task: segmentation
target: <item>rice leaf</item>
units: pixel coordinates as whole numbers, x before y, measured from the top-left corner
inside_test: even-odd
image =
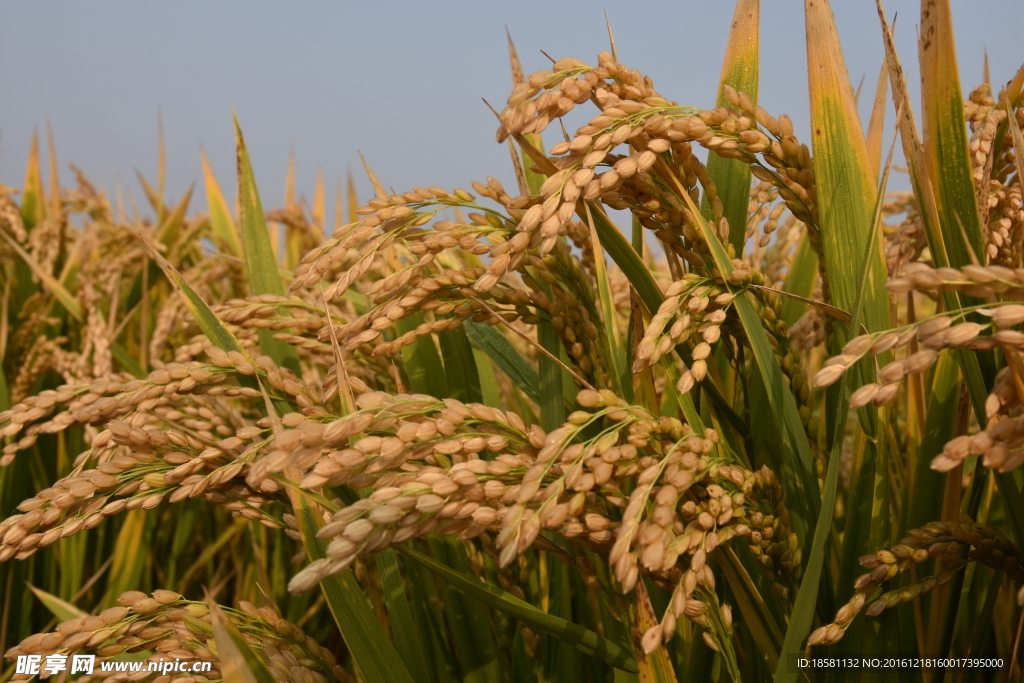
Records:
[[[595,273],[598,286],[598,305],[601,315],[604,334],[602,339],[604,348],[604,352],[610,363],[610,371],[613,387],[617,393],[629,401],[633,400],[629,368],[627,363],[626,352],[618,327],[617,312],[612,296],[603,249],[595,228],[591,213],[587,213],[589,220],[587,224],[590,230],[595,266]]]
[[[829,459],[820,511],[811,541],[810,551],[807,555],[801,585],[791,612],[782,648],[783,658],[795,656],[803,650],[802,643],[809,632],[816,612],[816,604],[825,568],[826,541],[830,533],[838,486],[841,439],[836,441]],[[792,683],[797,680],[798,670],[784,661],[776,669],[773,683]],[[848,405],[844,376],[840,381],[839,400],[836,409],[838,423],[843,425]]]
[[[833,354],[862,327],[871,332],[889,328],[889,296],[885,286],[887,270],[880,230],[875,231],[878,190],[870,166],[868,153],[832,12],[828,0],[804,0],[813,150],[822,248],[832,299],[831,303],[854,314],[856,327],[845,329],[836,325],[832,343]],[[889,504],[887,485],[886,440],[879,435],[884,426],[873,407],[860,410],[860,427],[865,434],[863,455],[852,463],[850,493],[846,501],[848,513],[838,583],[844,592],[853,581],[847,572],[856,571],[851,559],[876,547],[871,540],[885,534],[890,516],[871,514],[886,509]],[[844,401],[836,392],[874,381],[874,364],[862,361],[853,368],[842,389],[834,387],[827,392],[828,435],[832,442],[843,441],[844,413],[832,411],[831,406]],[[787,632],[786,648],[796,646]],[[803,585],[816,593],[818,584],[808,586],[806,577]],[[831,515],[832,510],[823,508],[822,513]]]
[[[447,379],[444,373],[438,370],[444,367],[432,336],[419,337],[412,343],[402,348],[403,365],[413,392],[443,398],[448,396]],[[425,319],[420,311],[395,322],[395,330],[399,336],[416,329]]]
[[[868,154],[830,5],[827,0],[805,0],[806,29],[813,151],[822,244],[833,305],[850,312],[856,302],[860,276],[859,267],[872,229],[876,195],[876,182],[871,172]],[[868,282],[861,321],[870,332],[889,327],[888,294],[884,286],[887,273],[881,239],[876,239],[870,250]]]
[[[748,95],[756,106],[757,100],[759,72],[759,22],[760,0],[737,0],[723,63],[717,100],[717,105],[727,107],[733,106],[726,95],[725,86],[729,85],[737,91]],[[738,159],[728,159],[715,154],[709,154],[707,165],[709,177],[714,183],[723,206],[723,215],[729,222],[729,242],[733,247],[737,256],[741,255],[746,237],[747,211],[751,181],[750,165]],[[706,220],[712,217],[711,206],[705,201],[702,207]]]
[[[940,227],[939,209],[929,164],[918,135],[906,89],[906,85],[892,35],[884,15],[881,0],[876,0],[890,73],[894,103],[901,114],[899,121],[903,147],[918,203],[922,207],[921,215],[929,246],[938,267],[954,265],[953,249],[945,238],[945,229]],[[955,354],[959,362],[973,410],[981,423],[986,421],[985,403],[988,391],[977,354],[957,349]],[[1007,480],[1007,474],[996,472],[996,479],[1006,497],[1011,525],[1018,542],[1024,542],[1024,499],[1016,485]],[[961,308],[959,294],[947,292],[944,298],[948,311]],[[931,68],[937,71],[951,68],[946,58],[933,54]],[[1014,82],[1018,89],[1024,80],[1023,67]],[[957,223],[958,244],[964,243]],[[966,251],[959,257],[970,259]],[[948,143],[956,145],[955,139],[949,139]],[[955,87],[946,83],[944,87],[950,89]],[[946,20],[933,19],[941,24]]]
[[[249,522],[243,518],[235,520],[233,524],[224,530],[208,545],[202,551],[181,575],[177,587],[178,593],[184,593],[193,577],[201,571],[227,544],[245,531]]]
[[[35,586],[27,584],[28,588],[44,605],[51,613],[61,621],[67,621],[76,618],[83,618],[89,616],[88,613],[73,604]]]
[[[346,644],[359,668],[361,678],[368,683],[413,683],[413,679],[394,646],[387,637],[371,608],[351,569],[347,569],[342,573],[324,578],[320,584],[330,610]],[[303,543],[311,562],[326,557],[325,544],[315,536],[322,523],[322,513],[311,505],[307,497],[289,490]]]
[[[390,620],[396,647],[407,669],[418,682],[426,681],[426,667],[422,643],[413,620],[412,613],[394,549],[388,548],[374,555],[374,560],[380,579],[382,591]]]
[[[404,566],[411,585],[415,585],[418,589],[410,594],[414,619],[419,633],[426,644],[423,650],[428,665],[427,675],[431,683],[448,683],[458,680],[455,661],[451,652],[447,630],[444,626],[443,613],[437,578],[419,563],[405,561]]]
[[[0,364],[0,411],[4,411],[10,408],[10,391],[6,376],[1,363]]]
[[[314,192],[314,197],[313,204],[311,208],[311,215],[314,225],[318,226],[322,231],[326,226],[324,175],[322,170],[318,170]]]
[[[539,375],[502,334],[492,326],[482,323],[467,321],[462,324],[468,335],[528,397],[539,404],[540,400]]]
[[[189,206],[193,190],[190,186],[190,188],[172,211],[166,213],[166,216],[157,230],[157,239],[158,241],[171,247],[172,252],[178,245],[179,230],[183,223]]]
[[[283,297],[286,293],[279,274],[278,264],[271,245],[265,217],[258,193],[249,156],[238,120],[234,118],[236,136],[238,177],[238,195],[242,241],[250,293],[254,295],[267,294]],[[291,370],[301,376],[297,350],[289,344],[275,338],[272,329],[259,329],[260,349],[278,364]]]
[[[881,68],[870,118],[865,138],[869,158],[869,162],[873,178],[878,178],[881,168],[882,142],[888,91],[888,67],[884,60]]]
[[[228,619],[218,604],[207,594],[206,600],[209,607],[214,638],[217,647],[218,657],[224,676],[224,680],[234,683],[275,683],[276,679],[265,663]]]
[[[788,293],[803,297],[810,297],[818,277],[818,257],[810,243],[810,239],[806,233],[801,240],[794,255],[783,289]],[[782,301],[782,319],[786,322],[787,326],[792,327],[806,311],[807,303],[798,300],[790,297],[784,297]]]
[[[444,601],[445,617],[452,640],[454,653],[462,673],[463,683],[488,683],[501,678],[501,666],[498,649],[486,603],[458,589],[448,581],[441,586],[441,596]],[[460,575],[465,575],[471,571],[463,544],[450,537],[435,537],[427,539],[434,560]]]
[[[616,226],[612,224],[602,207],[596,203],[590,203],[589,210],[597,234],[603,249],[623,272],[639,296],[642,302],[652,313],[656,311],[664,299],[663,294],[638,254]]]
[[[1006,120],[1011,136],[1014,152],[1014,156],[1018,168],[1024,168],[1024,137],[1018,124],[1015,116],[1008,102],[1006,102],[1007,115]]]
[[[165,215],[165,208],[163,205],[162,194],[147,181],[140,171],[136,171],[136,176],[150,205],[153,209],[156,215],[157,220],[162,223]]]
[[[452,584],[460,590],[493,608],[510,615],[537,631],[551,635],[570,643],[583,652],[598,658],[615,667],[634,672],[638,670],[632,654],[626,649],[579,625],[546,613],[506,592],[494,586],[465,575],[408,546],[400,546],[400,552]]]
[[[142,580],[150,568],[152,563],[149,544],[152,540],[153,525],[147,510],[137,509],[128,512],[124,517],[116,537],[116,543],[114,547],[109,580],[106,589],[106,602],[112,602],[124,591],[137,589],[143,585]]]
[[[546,610],[549,614],[574,622],[573,599],[574,588],[569,565],[552,552],[539,553],[538,564],[547,563],[541,577],[542,590],[546,589],[546,594],[542,598],[542,605],[546,605]],[[548,680],[561,681],[572,681],[577,679],[587,663],[578,651],[571,644],[546,634],[542,639],[543,659],[542,676]],[[565,548],[565,541],[556,533],[546,531],[541,534],[557,548]]]
[[[882,30],[893,100],[896,111],[902,146],[915,195],[919,203],[921,217],[928,239],[929,246],[937,265],[944,267],[949,265],[945,241],[939,228],[938,214],[930,171],[925,161],[911,102],[908,96],[904,73],[896,49],[894,39],[885,16],[881,0],[875,0]]]
[[[211,231],[219,246],[233,256],[243,256],[243,251],[238,230],[232,218],[222,192],[210,165],[205,151],[201,150],[201,161],[203,170],[204,184],[207,199]]]
[[[48,210],[51,215],[59,216],[62,211],[61,189],[59,183],[59,171],[52,127],[48,117],[47,124],[48,150],[50,197]]]
[[[442,331],[438,335],[447,383],[448,395],[465,403],[473,403],[482,401],[481,383],[472,349],[465,330],[461,326],[453,330]]]
[[[1005,107],[1008,103],[1011,108],[1019,107],[1024,96],[1024,65],[1021,65],[1015,75],[999,94],[999,101],[998,106]],[[1006,136],[1009,131],[1009,119],[1004,119],[997,127],[992,146],[993,154],[999,154],[998,150],[1005,149]]]
[[[654,651],[648,654],[644,652],[642,648],[637,648],[637,666],[639,670],[639,679],[644,683],[677,683],[676,675],[667,651],[664,647],[657,647]],[[659,621],[654,611],[647,589],[645,580],[641,579],[637,583],[635,590],[636,596],[631,612],[635,612],[635,632],[639,635],[646,633],[648,629],[658,625]]]
[[[26,229],[29,230],[40,222],[46,217],[45,194],[41,172],[38,133],[34,131],[27,163],[21,198],[21,217]]]
[[[828,581],[821,582],[826,570],[825,559],[826,543],[832,527],[838,487],[838,477],[844,438],[833,438],[821,507],[813,537],[803,579],[792,611],[782,651],[791,657],[800,651],[800,645],[810,629],[817,608],[819,589],[829,592],[831,587]],[[855,463],[850,476],[863,478],[850,484],[851,493],[849,497],[857,508],[847,513],[847,527],[842,548],[844,561],[861,546],[860,529],[851,524],[851,518],[869,503],[873,512],[880,507],[888,513],[887,490],[883,489],[882,496],[876,494],[879,477],[888,481],[885,439],[881,438],[879,465],[875,475],[875,490],[868,492],[869,486],[860,483],[868,478],[869,468]],[[862,256],[856,301],[852,309],[851,330],[860,330],[860,318],[870,284],[873,242],[881,233],[882,201],[887,185],[895,144],[894,140],[879,186],[870,233]],[[834,430],[836,434],[845,434],[849,405],[846,389],[847,375],[843,375],[835,392]],[[790,682],[797,678],[797,669],[781,666],[776,668],[775,683]],[[840,588],[849,584],[847,573],[852,567],[852,560],[840,563]],[[874,417],[870,408],[861,408],[861,416]],[[875,528],[886,529],[887,514]],[[868,439],[861,432],[856,435],[862,443]],[[878,533],[871,538],[872,542],[877,542]],[[873,640],[868,645],[876,645],[878,640]],[[862,419],[862,426],[868,421]],[[882,498],[882,506],[877,502]]]
[[[560,364],[546,354],[538,354],[541,427],[547,431],[552,431],[565,422],[565,398],[572,399],[572,394],[565,395],[562,379],[563,370]],[[543,321],[537,324],[537,340],[542,348],[557,358],[562,350],[561,340],[550,321]]]
[[[945,353],[938,361],[928,398],[924,437],[916,455],[917,459],[905,522],[902,526],[906,529],[918,528],[940,518],[945,475],[930,468],[932,459],[940,453],[947,442],[953,438],[960,395],[960,371],[956,356]]]
[[[157,179],[157,193],[156,191],[157,203],[153,205],[157,214],[157,220],[162,223],[166,217],[166,208],[164,199],[165,195],[166,181],[166,152],[165,137],[162,119],[162,110],[158,109],[157,115],[158,135],[158,156]]]
[[[970,251],[979,259],[983,258],[984,242],[980,225],[964,120],[963,102],[957,65],[950,4],[947,0],[921,0],[921,15],[920,52],[922,119],[925,159],[934,182],[940,228],[943,234],[950,266],[958,268],[972,263]],[[968,245],[964,245],[963,232],[967,237]]]
[[[121,344],[113,344],[111,350],[114,357],[121,365],[121,367],[139,379],[147,374],[133,357],[132,358]]]
[[[211,309],[180,274],[155,249],[151,249],[151,257],[155,259],[162,271],[181,296],[186,307],[205,335],[218,347],[225,351],[231,351],[244,352],[237,339],[223,324]]]

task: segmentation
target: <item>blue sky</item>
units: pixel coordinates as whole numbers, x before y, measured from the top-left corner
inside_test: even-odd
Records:
[[[311,199],[317,169],[324,170],[331,210],[334,185],[352,168],[363,199],[370,190],[358,166],[360,150],[386,185],[402,191],[416,185],[466,186],[491,174],[512,186],[507,149],[494,143],[495,120],[480,99],[501,107],[510,90],[504,30],[509,27],[527,72],[547,67],[541,49],[555,57],[572,56],[591,62],[608,46],[602,9],[609,10],[621,61],[651,76],[662,95],[688,105],[712,105],[733,8],[730,2],[503,2],[175,2],[171,3],[7,1],[0,24],[0,69],[5,76],[0,106],[0,183],[20,187],[32,133],[52,122],[63,182],[72,180],[66,163],[73,162],[111,192],[118,176],[141,203],[135,170],[155,180],[157,160],[157,113],[162,112],[168,154],[167,191],[174,200],[197,182],[195,209],[206,210],[198,151],[204,147],[230,200],[234,184],[232,108],[237,112],[247,139],[265,207],[281,205],[288,155],[295,150],[298,191]],[[789,113],[801,134],[808,123],[802,6],[800,0],[766,0],[762,3],[761,104],[774,114]],[[988,48],[994,83],[1005,83],[1024,60],[1019,34],[1024,18],[1022,0],[953,0],[961,75],[967,90],[981,80],[983,49]],[[868,109],[883,56],[878,21],[873,0],[832,0],[853,85],[865,77],[861,111]],[[889,0],[887,13],[899,12],[897,39],[911,86],[917,93],[916,46],[918,2]]]

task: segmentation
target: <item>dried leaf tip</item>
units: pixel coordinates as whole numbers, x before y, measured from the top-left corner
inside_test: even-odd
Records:
[[[617,48],[616,45],[613,31],[607,9],[604,10],[604,11],[609,39],[610,48],[610,52],[615,62],[618,62]]]
[[[511,34],[507,26],[505,26],[506,32],[513,88],[526,80],[524,74]]]
[[[377,196],[377,197],[382,199],[387,198],[389,194],[370,167],[366,159],[360,151],[359,155],[365,170]]]

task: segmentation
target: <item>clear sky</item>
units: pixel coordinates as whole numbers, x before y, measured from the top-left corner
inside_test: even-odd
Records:
[[[363,200],[371,188],[360,171],[357,150],[364,154],[384,184],[401,191],[416,185],[464,187],[491,174],[513,186],[507,149],[494,143],[495,120],[480,98],[500,108],[511,89],[504,30],[509,27],[527,73],[548,66],[541,49],[555,58],[571,56],[593,63],[608,44],[602,8],[609,11],[621,61],[651,76],[662,95],[686,105],[712,106],[733,7],[729,1],[570,2],[537,0],[457,2],[148,2],[92,0],[88,2],[6,0],[0,13],[0,183],[19,187],[33,131],[52,123],[64,184],[72,180],[66,164],[72,161],[110,192],[119,176],[141,204],[135,170],[155,180],[157,161],[157,115],[162,112],[168,155],[167,190],[174,201],[196,182],[194,209],[206,211],[198,150],[205,148],[230,202],[234,192],[232,108],[237,112],[248,142],[265,207],[281,206],[289,152],[295,150],[298,191],[311,199],[317,169],[325,172],[330,212],[334,187],[352,168]],[[790,113],[803,139],[808,117],[802,1],[766,0],[762,3],[760,103],[773,114]],[[961,77],[966,92],[981,80],[983,49],[988,48],[993,83],[1005,83],[1024,60],[1020,30],[1024,20],[1023,0],[953,0]],[[883,56],[874,0],[832,0],[853,86],[865,78],[861,108],[865,121]],[[897,39],[910,84],[917,93],[916,44],[919,4],[910,0],[888,0],[887,13],[898,12]]]

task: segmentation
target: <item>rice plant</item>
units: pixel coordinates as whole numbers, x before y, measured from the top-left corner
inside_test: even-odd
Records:
[[[35,143],[21,190],[0,185],[0,433],[0,562],[2,681],[72,675],[46,666],[68,655],[95,654],[97,670],[75,680],[363,682],[632,681],[1020,680],[1024,522],[1022,409],[1024,66],[1001,89],[986,81],[962,97],[948,0],[921,2],[921,115],[914,112],[884,10],[877,4],[886,59],[867,126],[862,126],[828,2],[805,1],[811,136],[802,143],[787,115],[758,107],[759,2],[739,0],[714,107],[678,105],[609,49],[590,63],[569,56],[526,76],[509,42],[514,87],[498,118],[497,142],[509,148],[514,188],[489,177],[464,189],[423,186],[396,193],[367,169],[376,197],[348,203],[328,228],[321,183],[310,206],[288,196],[281,210],[264,212],[238,123],[237,210],[231,211],[204,157],[207,214],[190,213],[192,196],[168,204],[162,184],[139,177],[149,206],[143,216],[121,191],[111,200],[76,170],[77,187],[59,188],[51,139],[48,181]],[[105,662],[210,662],[208,670],[100,671]],[[893,149],[902,148],[912,191],[889,191]],[[859,664],[835,668],[801,666],[811,655]],[[898,117],[888,149],[883,115],[890,96]]]

